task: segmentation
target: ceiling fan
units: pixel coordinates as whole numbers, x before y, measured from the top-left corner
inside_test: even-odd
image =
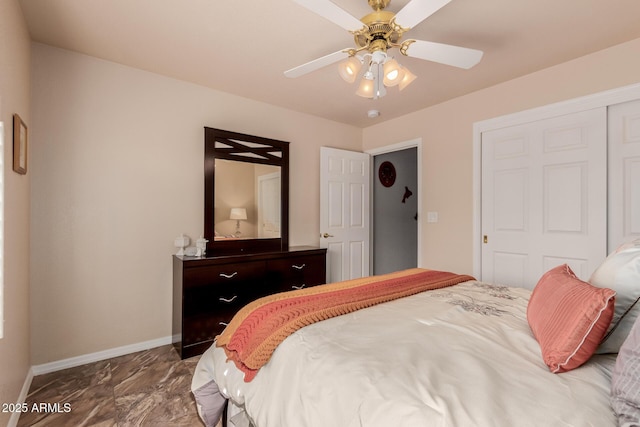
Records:
[[[482,59],[483,51],[445,44],[411,39],[402,41],[402,35],[450,2],[452,0],[412,0],[396,14],[385,10],[391,0],[367,0],[374,11],[359,20],[329,0],[293,0],[301,5],[347,30],[353,34],[356,47],[343,49],[285,71],[285,76],[292,78],[301,76],[337,62],[344,60],[339,66],[339,72],[343,79],[352,84],[360,76],[361,82],[356,94],[369,98],[380,98],[386,94],[386,87],[399,85],[401,91],[417,77],[406,68],[402,66],[388,54],[388,49],[397,48],[403,55],[466,69],[473,67]]]

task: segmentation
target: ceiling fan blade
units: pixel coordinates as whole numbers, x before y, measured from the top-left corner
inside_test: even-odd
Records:
[[[348,31],[353,31],[358,30],[363,27],[364,24],[359,20],[329,0],[294,0],[295,2],[317,14],[340,26]]]
[[[450,2],[452,0],[412,0],[395,15],[395,22],[404,28],[409,29],[414,27]]]
[[[473,49],[438,43],[418,40],[409,45],[407,49],[407,56],[440,63],[461,68],[468,69],[477,64],[481,59],[483,55],[482,51]]]
[[[319,69],[337,62],[348,57],[348,53],[343,50],[335,52],[314,60],[301,65],[291,69],[284,72],[285,76],[291,78],[295,78],[301,76]]]

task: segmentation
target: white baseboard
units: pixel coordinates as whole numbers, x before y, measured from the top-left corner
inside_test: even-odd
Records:
[[[172,343],[172,336],[168,336],[161,338],[124,346],[110,349],[94,353],[79,356],[39,365],[32,366],[31,377],[61,370],[99,361],[105,360],[148,349],[165,345]]]
[[[21,404],[25,402],[32,382],[34,376],[33,369],[29,369],[21,391],[16,403]],[[20,412],[13,412],[6,427],[16,427],[20,416]]]

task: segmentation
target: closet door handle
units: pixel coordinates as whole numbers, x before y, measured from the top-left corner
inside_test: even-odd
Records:
[[[235,272],[231,274],[220,273],[219,276],[227,279],[231,279],[232,278],[238,274],[237,270],[236,272]]]
[[[301,270],[305,268],[306,264],[298,265],[294,265],[296,264],[292,265],[292,268],[299,270]]]
[[[234,301],[237,297],[237,295],[232,296],[234,297],[229,298],[219,297],[219,301],[227,303],[230,303]]]
[[[299,286],[293,285],[292,286],[291,285],[292,289],[298,290],[302,289],[306,287],[306,284],[303,284]]]

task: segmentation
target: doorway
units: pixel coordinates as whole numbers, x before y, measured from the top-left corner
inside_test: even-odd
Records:
[[[387,271],[396,271],[404,268],[421,267],[420,262],[422,250],[421,227],[418,217],[422,199],[420,189],[421,175],[422,141],[420,138],[361,152],[354,152],[321,146],[320,183],[320,246],[327,249],[327,279],[328,283],[362,277]],[[396,170],[396,179],[390,188],[398,189],[401,184],[402,193],[397,201],[406,211],[411,212],[409,220],[405,218],[401,222],[415,225],[405,233],[398,231],[380,231],[385,237],[380,236],[377,240],[395,253],[406,252],[404,256],[393,255],[389,262],[389,250],[380,252],[376,255],[372,243],[376,238],[373,222],[375,214],[373,185],[379,181],[378,170],[374,168],[375,157],[391,154],[391,157],[378,157],[382,161],[398,162],[392,154],[404,152],[413,160],[407,164],[413,165],[415,171],[408,175],[408,168],[401,159]],[[377,225],[388,224],[392,227],[395,220],[382,220],[382,213]],[[385,264],[374,270],[374,258]],[[415,239],[415,243],[408,245],[405,238]],[[405,186],[412,194],[405,192]],[[411,181],[407,181],[408,176],[412,176]]]
[[[418,147],[412,147],[379,154],[373,156],[372,215],[372,272],[376,275],[418,267]]]

